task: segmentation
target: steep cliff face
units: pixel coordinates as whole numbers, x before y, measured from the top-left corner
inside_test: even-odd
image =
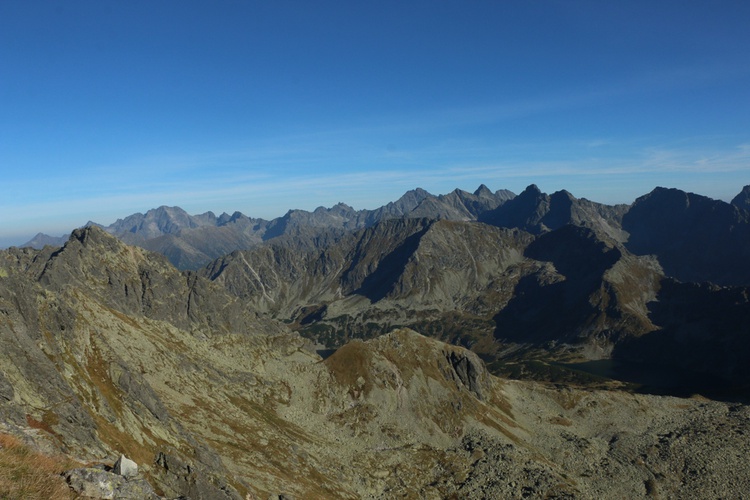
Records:
[[[495,315],[497,338],[522,343],[545,345],[560,343],[575,344],[580,343],[599,350],[599,356],[606,357],[613,345],[623,338],[642,334],[654,328],[648,317],[646,303],[654,298],[661,276],[659,267],[650,260],[629,255],[617,242],[584,227],[568,225],[539,237],[526,248],[525,256],[540,264],[536,270],[520,278],[510,302]],[[589,350],[588,355],[597,356],[593,350]]]
[[[327,245],[311,249],[306,245],[299,245],[299,239],[289,239],[254,250],[234,253],[216,261],[199,273],[210,279],[262,311],[270,311],[282,317],[287,317],[301,305],[314,304],[339,298],[363,287],[365,279],[373,273],[382,259],[388,256],[395,260],[399,254],[406,255],[415,238],[432,223],[423,219],[400,219],[379,224],[371,228],[329,240]]]

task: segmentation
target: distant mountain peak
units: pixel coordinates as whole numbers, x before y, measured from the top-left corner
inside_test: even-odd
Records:
[[[541,191],[535,183],[533,183],[529,185],[526,187],[525,191],[542,192]]]
[[[25,243],[19,246],[22,247],[30,247],[36,249],[41,249],[45,246],[50,245],[50,246],[59,247],[63,245],[68,239],[68,235],[65,235],[58,237],[51,236],[40,232],[35,235],[32,239]]]
[[[481,197],[492,197],[493,195],[492,191],[484,184],[483,183],[472,193],[476,196]]]
[[[562,198],[563,197],[572,199],[576,199],[574,195],[568,191],[564,189],[557,191],[550,196],[554,196]]]
[[[380,208],[381,211],[386,212],[391,216],[402,216],[406,213],[410,212],[415,209],[418,205],[426,199],[433,197],[429,192],[421,188],[417,188],[406,192],[395,202],[390,202],[386,205]]]
[[[564,203],[565,205],[569,205],[578,200],[571,193],[566,190],[560,190],[550,195],[550,203]]]

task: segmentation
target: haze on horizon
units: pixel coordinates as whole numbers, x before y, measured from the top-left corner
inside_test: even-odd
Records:
[[[4,191],[0,207],[0,247],[23,243],[39,231],[58,236],[91,220],[104,224],[163,205],[179,206],[191,213],[240,211],[251,217],[274,218],[293,208],[312,209],[344,202],[358,209],[378,207],[419,186],[437,195],[458,188],[472,191],[481,183],[519,193],[532,182],[548,193],[561,189],[603,203],[629,203],[660,184],[729,201],[750,179],[750,4],[739,1],[697,2],[633,2],[557,1],[533,2],[386,1],[376,3],[279,1],[250,3],[225,0],[209,4],[195,1],[41,2],[0,2],[0,154]]]

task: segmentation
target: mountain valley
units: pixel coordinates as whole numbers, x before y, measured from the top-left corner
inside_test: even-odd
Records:
[[[235,214],[191,216],[174,206],[125,217],[107,228],[90,222],[60,244],[0,251],[0,430],[49,455],[61,454],[78,464],[76,475],[109,474],[121,453],[138,463],[141,491],[126,481],[107,498],[613,498],[735,497],[748,490],[750,349],[750,221],[747,187],[730,203],[660,187],[629,205],[606,206],[561,191],[548,196],[533,185],[518,195],[481,186],[473,193],[458,190],[436,197],[419,188],[378,209],[357,211],[344,204],[308,212],[297,210],[271,222]]]

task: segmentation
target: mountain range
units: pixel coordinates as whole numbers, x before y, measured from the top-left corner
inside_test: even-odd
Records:
[[[99,480],[118,484],[119,498],[393,498],[487,498],[508,497],[559,498],[733,496],[747,490],[750,408],[746,404],[750,382],[750,185],[729,203],[673,189],[657,188],[628,205],[606,206],[559,191],[548,196],[532,184],[520,194],[486,189],[435,196],[417,188],[378,210],[355,210],[343,204],[310,212],[292,211],[273,222],[228,214],[191,216],[173,206],[129,216],[106,228],[92,223],[74,231],[63,244],[0,251],[0,433],[16,436],[39,452],[62,454],[79,465],[65,472],[70,487],[79,493]],[[139,463],[143,491],[134,497],[134,483],[113,478],[112,465],[121,453]]]
[[[409,191],[397,200],[374,210],[355,210],[342,202],[330,208],[320,207],[313,211],[291,210],[281,217],[269,221],[247,217],[239,212],[217,216],[211,212],[191,216],[181,208],[164,206],[120,219],[107,227],[90,221],[86,226],[97,225],[125,242],[164,254],[179,269],[198,269],[235,250],[246,250],[285,234],[307,240],[325,230],[344,232],[370,227],[378,222],[399,218],[425,218],[435,220],[476,221],[499,227],[517,228],[536,235],[571,224],[589,227],[627,245],[629,250],[637,254],[656,254],[669,273],[684,281],[710,281],[722,284],[746,284],[750,275],[745,268],[738,277],[733,266],[748,255],[746,242],[750,204],[750,185],[746,187],[729,203],[674,189],[658,188],[629,205],[610,206],[576,198],[565,190],[547,195],[532,184],[518,196],[507,190],[490,191],[484,184],[473,193],[457,189],[446,195],[433,195],[419,188]],[[61,246],[68,236],[56,238],[40,233],[21,247],[41,248],[46,245]]]
[[[181,208],[164,206],[120,219],[106,227],[89,221],[85,226],[98,225],[125,242],[165,254],[178,269],[196,269],[234,250],[249,249],[265,241],[284,235],[305,236],[322,229],[346,231],[368,227],[380,221],[400,217],[424,217],[457,220],[475,220],[480,213],[496,207],[514,196],[510,191],[500,190],[494,193],[482,184],[473,194],[458,189],[446,195],[435,196],[419,188],[409,191],[397,200],[374,210],[355,210],[342,202],[330,208],[319,207],[312,212],[301,210],[290,210],[283,216],[270,221],[250,218],[239,212],[217,216],[211,212],[191,216]],[[45,245],[61,246],[67,240],[66,236],[56,238],[40,233],[21,247],[41,248]]]
[[[577,198],[565,190],[548,195],[532,184],[517,196],[506,190],[492,192],[483,184],[473,193],[457,190],[438,197],[418,188],[377,210],[356,210],[342,203],[310,212],[295,209],[272,221],[248,218],[240,213],[189,215],[177,207],[163,207],[122,219],[102,229],[126,243],[161,253],[178,269],[189,268],[202,277],[217,284],[255,310],[281,322],[327,349],[336,349],[353,338],[369,339],[405,326],[475,350],[497,374],[525,373],[531,362],[547,377],[553,363],[582,363],[604,359],[615,360],[620,374],[631,371],[633,362],[687,371],[686,380],[722,379],[734,388],[750,382],[741,362],[703,363],[703,343],[731,358],[744,356],[744,341],[737,345],[736,334],[748,326],[746,290],[750,282],[750,185],[728,203],[673,189],[657,188],[628,205],[609,206]],[[696,329],[718,328],[710,341],[678,332]],[[665,345],[656,360],[644,355],[639,345]],[[690,344],[674,357],[668,346]],[[674,314],[692,311],[690,325]],[[730,308],[720,296],[734,296]]]

